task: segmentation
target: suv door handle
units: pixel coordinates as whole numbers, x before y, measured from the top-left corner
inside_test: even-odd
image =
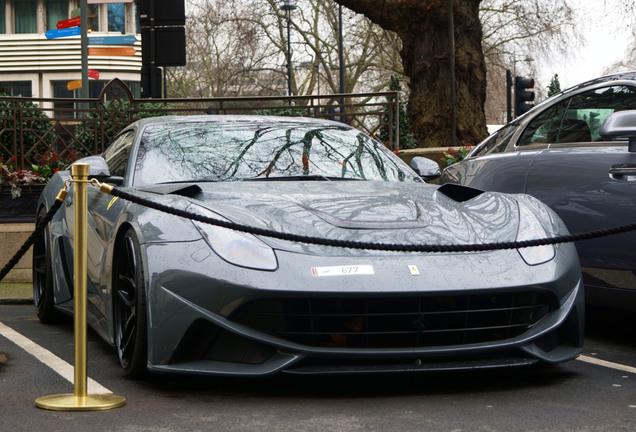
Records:
[[[609,172],[610,176],[615,177],[632,176],[636,176],[636,165],[630,164],[625,164],[621,165],[615,165],[610,168]]]

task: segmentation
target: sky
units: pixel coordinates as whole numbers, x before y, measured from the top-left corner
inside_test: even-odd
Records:
[[[571,47],[569,58],[565,59],[558,57],[536,65],[541,74],[539,78],[541,84],[547,86],[555,73],[559,75],[559,81],[563,89],[587,80],[603,75],[603,70],[623,58],[630,43],[633,39],[632,29],[625,24],[617,23],[617,16],[610,12],[618,3],[614,0],[569,0],[570,4],[578,11],[581,23],[579,27],[585,38],[585,45]]]

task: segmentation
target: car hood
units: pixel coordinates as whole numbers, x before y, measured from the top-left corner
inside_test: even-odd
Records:
[[[517,201],[509,195],[486,192],[464,202],[458,202],[439,191],[438,187],[422,183],[412,183],[357,181],[245,181],[228,183],[200,183],[196,193],[190,195],[189,201],[207,208],[235,223],[285,233],[339,240],[393,244],[462,244],[513,241],[517,232],[519,215]],[[261,236],[260,238],[275,249],[307,253],[325,253],[324,247]]]

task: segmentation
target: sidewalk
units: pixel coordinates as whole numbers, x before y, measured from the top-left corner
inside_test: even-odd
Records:
[[[32,284],[28,283],[0,283],[0,304],[31,304],[33,301],[33,291]]]

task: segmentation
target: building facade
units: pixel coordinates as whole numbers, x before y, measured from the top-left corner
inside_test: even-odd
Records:
[[[81,80],[81,49],[80,36],[74,36],[48,39],[44,32],[57,28],[57,23],[78,14],[79,0],[0,0],[0,94],[40,98],[62,98],[79,96],[79,90],[68,90],[69,81]],[[105,84],[112,79],[118,78],[128,85],[136,97],[140,95],[141,41],[136,3],[131,1],[112,3],[94,3],[88,0],[88,26],[89,36],[136,35],[136,55],[116,56],[88,55],[88,67],[99,72],[99,79],[90,79],[89,84],[90,97],[97,97]]]

